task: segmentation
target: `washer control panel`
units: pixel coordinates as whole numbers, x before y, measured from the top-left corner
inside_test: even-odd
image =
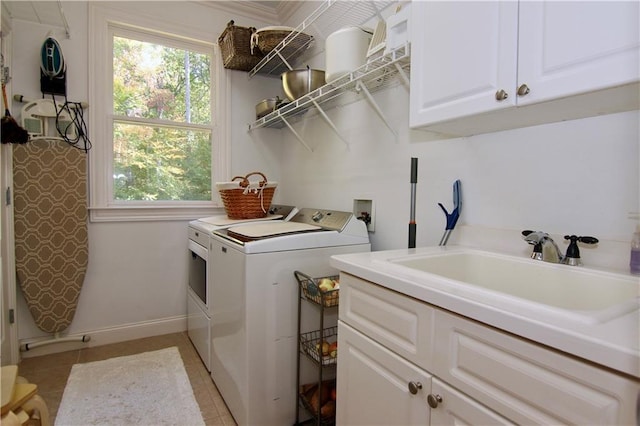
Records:
[[[303,208],[290,220],[296,222],[320,226],[324,229],[331,230],[342,231],[353,215],[351,212],[347,212],[321,209],[307,208]]]

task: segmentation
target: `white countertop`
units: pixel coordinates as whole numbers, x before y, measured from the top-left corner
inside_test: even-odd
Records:
[[[498,304],[484,303],[465,294],[448,291],[442,287],[426,283],[420,274],[408,273],[403,268],[386,261],[388,258],[416,255],[433,254],[445,250],[455,250],[455,246],[431,247],[360,253],[332,256],[331,265],[339,270],[353,275],[414,298],[547,346],[635,377],[640,379],[640,309],[636,308],[612,319],[591,322],[581,321],[560,317],[554,312],[533,313],[522,310],[501,309]]]

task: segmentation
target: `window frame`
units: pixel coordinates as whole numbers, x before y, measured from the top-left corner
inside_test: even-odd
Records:
[[[230,81],[223,70],[217,44],[206,40],[213,39],[212,35],[157,19],[153,19],[102,6],[89,4],[89,75],[93,77],[89,82],[90,124],[89,131],[93,146],[89,153],[89,217],[92,222],[179,220],[192,219],[218,213],[222,207],[215,188],[215,181],[224,181],[228,174],[230,159],[230,147],[227,135],[230,117],[225,108]],[[114,120],[113,105],[113,34],[130,34],[144,35],[146,41],[155,40],[167,46],[184,48],[189,45],[210,50],[212,54],[211,136],[212,140],[212,200],[204,201],[122,201],[113,199],[113,124]],[[181,39],[176,46],[174,39]]]

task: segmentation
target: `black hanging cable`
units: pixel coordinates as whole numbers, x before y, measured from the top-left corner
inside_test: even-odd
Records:
[[[83,109],[81,103],[77,102],[69,102],[65,94],[65,102],[59,111],[54,95],[52,93],[52,98],[55,110],[56,110],[56,118],[55,122],[57,131],[62,139],[75,148],[84,150],[86,153],[90,150],[92,146],[91,142],[88,137],[88,130],[83,115]],[[70,118],[69,122],[65,121],[66,125],[62,130],[61,127],[63,124],[60,120],[62,112],[66,112]],[[69,129],[73,130],[75,127],[75,137],[71,139],[68,135]]]

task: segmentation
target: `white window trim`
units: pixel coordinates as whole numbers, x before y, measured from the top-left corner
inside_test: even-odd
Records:
[[[106,117],[113,112],[112,106],[113,94],[107,92],[110,85],[109,80],[113,78],[113,70],[110,51],[112,41],[110,37],[109,26],[114,24],[152,29],[200,41],[214,39],[212,35],[187,26],[172,23],[128,13],[124,10],[89,4],[89,102],[91,106],[89,117],[89,129],[92,148],[89,152],[89,217],[92,222],[127,221],[187,220],[223,212],[222,205],[212,186],[213,201],[191,202],[185,204],[153,202],[124,205],[110,199],[112,180],[109,173],[113,157],[112,142],[112,135]],[[230,168],[230,159],[231,149],[228,135],[230,124],[230,116],[224,106],[228,104],[228,94],[230,90],[230,78],[223,70],[217,44],[211,43],[213,50],[214,95],[216,108],[212,112],[213,129],[212,138],[213,159],[212,164],[212,182],[224,181]]]

